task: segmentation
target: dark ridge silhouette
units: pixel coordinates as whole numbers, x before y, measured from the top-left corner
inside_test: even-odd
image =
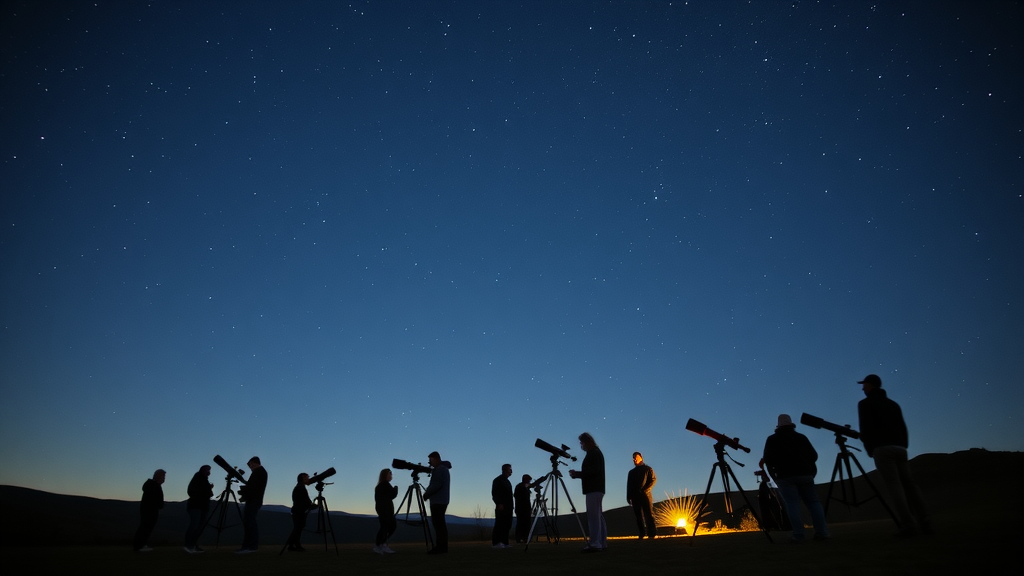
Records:
[[[138,521],[138,501],[105,500],[81,496],[60,495],[22,487],[0,485],[0,500],[4,508],[2,539],[9,546],[41,546],[102,545],[129,546]],[[924,454],[913,458],[911,467],[931,507],[957,511],[970,515],[970,522],[983,522],[985,512],[972,512],[977,498],[1001,498],[1009,508],[1017,513],[1024,511],[1021,493],[1015,489],[1024,473],[1024,452],[991,452],[981,448],[948,454]],[[371,543],[378,526],[376,517],[355,515],[331,511],[331,522],[337,544]],[[183,502],[168,502],[160,514],[159,521],[149,542],[151,546],[181,546],[188,519]],[[260,513],[261,542],[266,546],[281,546],[291,530],[290,516],[285,506],[266,506]],[[885,519],[889,516],[876,498],[855,507],[833,500],[829,503],[828,518],[830,524]],[[451,518],[450,527],[452,541],[489,541],[492,519]],[[625,506],[605,511],[610,536],[634,536],[636,528],[632,510]],[[220,533],[220,547],[236,547],[241,543],[242,530],[240,520],[231,503],[227,526]],[[818,465],[818,488],[824,504],[834,463],[834,455],[820,454]],[[401,522],[392,542],[423,542],[422,527]],[[713,484],[709,502],[710,514],[706,519],[714,520],[722,507],[721,487]],[[579,537],[579,528],[572,516],[560,516],[559,529],[564,537]],[[874,494],[863,477],[851,480],[858,499],[862,500]],[[218,533],[214,527],[207,526],[200,541],[201,546],[213,548]],[[757,507],[757,485],[752,479],[740,478],[750,500]],[[309,546],[323,545],[323,536],[307,531],[302,541]],[[739,494],[734,494],[734,508],[741,511],[745,504]],[[867,475],[885,494],[880,478],[873,471]],[[308,531],[316,527],[315,510],[307,522]],[[869,457],[857,455],[863,466],[871,466]],[[577,509],[585,527],[582,505],[579,501]],[[663,500],[665,495],[655,493],[655,501]],[[839,495],[838,485],[833,488],[833,498]]]

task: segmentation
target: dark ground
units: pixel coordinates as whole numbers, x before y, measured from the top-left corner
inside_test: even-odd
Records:
[[[662,538],[653,542],[624,537],[633,529],[629,515],[622,509],[607,511],[610,534],[624,536],[613,540],[607,552],[581,555],[576,522],[562,523],[563,540],[557,544],[542,541],[505,550],[492,550],[489,540],[479,541],[480,527],[463,526],[448,555],[426,556],[421,527],[403,527],[404,538],[393,546],[399,553],[383,557],[370,552],[373,524],[333,520],[340,553],[330,544],[325,548],[322,535],[308,534],[303,538],[308,552],[279,554],[284,537],[270,529],[258,554],[234,555],[237,542],[232,530],[225,530],[221,548],[213,550],[211,532],[204,534],[203,546],[211,550],[203,555],[188,555],[180,548],[179,526],[150,541],[156,549],[150,553],[132,553],[128,545],[138,504],[66,497],[1,486],[4,574],[13,574],[210,574],[243,573],[247,576],[270,574],[412,574],[542,574],[584,570],[591,574],[622,574],[640,570],[654,574],[675,571],[716,576],[732,574],[828,575],[941,574],[983,571],[1004,572],[1016,565],[1018,547],[1024,538],[1024,493],[1018,488],[1024,468],[1024,453],[995,453],[974,449],[953,454],[933,454],[916,457],[911,463],[932,509],[936,534],[910,539],[896,538],[896,526],[875,500],[850,509],[833,500],[828,511],[832,540],[791,545],[785,532],[771,532],[773,543],[761,532]],[[860,499],[871,493],[860,478],[857,488]],[[817,477],[827,483],[832,470],[830,464]],[[61,514],[47,501],[56,499],[62,509],[76,512]],[[103,542],[117,526],[117,542]],[[277,523],[261,516],[261,527]],[[712,507],[722,496],[711,495]]]

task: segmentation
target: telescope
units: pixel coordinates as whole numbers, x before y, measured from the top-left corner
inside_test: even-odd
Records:
[[[860,439],[860,433],[856,430],[852,429],[850,425],[841,426],[827,421],[821,418],[806,413],[802,413],[800,422],[807,426],[819,429],[824,429],[832,432],[838,435],[847,436],[854,439]]]
[[[730,438],[711,429],[702,423],[690,418],[686,425],[686,429],[699,435],[710,437],[733,449],[741,450],[750,454],[750,449],[744,446],[739,443],[739,438]]]
[[[222,467],[228,474],[228,478],[239,483],[245,484],[245,480],[243,477],[244,471],[238,468],[233,467],[229,464],[219,455],[215,455],[213,459],[215,463]]]
[[[314,475],[307,480],[307,485],[310,485],[322,482],[323,480],[332,476],[336,473],[335,467],[331,467],[321,473],[314,473]]]
[[[566,445],[562,444],[560,449],[538,438],[535,443],[535,447],[539,448],[548,452],[557,457],[569,459],[572,461],[577,461],[576,457],[572,456],[567,452],[570,448]]]
[[[403,470],[411,470],[415,474],[422,473],[430,475],[432,471],[431,468],[418,463],[415,464],[404,460],[397,459],[393,459],[392,466],[393,468]]]

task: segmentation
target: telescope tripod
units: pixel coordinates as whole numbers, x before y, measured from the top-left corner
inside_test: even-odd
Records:
[[[551,456],[552,471],[547,474],[543,490],[536,496],[532,512],[533,520],[524,551],[528,551],[538,519],[543,518],[545,532],[549,542],[553,539],[556,545],[560,538],[557,523],[559,500],[558,486],[560,485],[566,499],[580,528],[581,535],[585,541],[587,536],[575,507],[568,492],[561,473],[557,468],[560,463],[557,456]],[[551,507],[547,506],[548,501],[547,496],[551,490]]]
[[[327,534],[330,533],[332,541],[335,547],[336,555],[340,554],[335,538],[326,500],[322,493],[324,486],[334,484],[332,483],[317,482],[316,487],[318,495],[314,500],[317,504],[318,512],[316,535],[322,533],[324,537],[325,552],[328,548],[327,541]],[[287,542],[278,555],[282,555],[289,545]]]
[[[226,484],[225,488],[219,496],[215,505],[209,516],[204,524],[204,528],[209,525],[215,515],[218,517],[218,524],[213,526],[217,531],[217,536],[215,546],[219,548],[219,541],[221,532],[225,529],[232,526],[227,525],[227,510],[229,501],[234,501],[235,506],[241,523],[243,520],[242,512],[236,496],[232,488],[232,484],[237,481],[231,475],[225,476]]]
[[[405,515],[405,523],[411,525],[415,524],[409,520],[410,509],[414,500],[417,505],[421,523],[423,527],[425,545],[429,548],[433,548],[434,544],[427,520],[427,516],[422,493],[422,487],[419,481],[419,477],[418,472],[413,472],[412,475],[413,482],[408,488],[400,503],[396,509],[396,521],[404,504],[406,508]]]
[[[542,488],[541,483],[546,479],[546,475],[540,478],[534,489],[535,497],[531,509],[531,515],[530,517],[534,519],[531,523],[531,527],[535,524],[538,513],[546,507],[547,500],[542,493]],[[542,519],[544,529],[544,533],[550,543],[553,535],[557,539],[557,527],[552,524],[545,515]],[[526,542],[528,545],[531,540],[533,535],[532,529],[528,534]]]
[[[755,476],[759,479],[758,492],[758,499],[766,530],[786,530],[791,528],[788,516],[777,488],[771,484],[772,479],[762,466],[761,471],[755,471]]]
[[[846,436],[836,432],[836,443],[839,447],[828,490],[824,510],[827,515],[835,482],[838,476],[842,496],[834,498],[847,506],[858,507],[876,497],[894,521],[899,526],[898,520],[883,498],[874,484],[866,473],[854,454],[848,451],[848,448],[860,451],[855,447],[846,447]],[[872,491],[874,495],[858,501],[850,465],[851,459]],[[849,489],[849,500],[847,496],[847,485]]]
[[[702,503],[702,508],[707,505],[709,493],[717,470],[721,472],[724,491],[725,510],[728,515],[733,515],[732,497],[730,485],[730,477],[736,486],[758,525],[769,541],[773,542],[771,536],[764,526],[755,509],[751,504],[730,466],[725,460],[725,443],[720,440],[714,446],[717,457],[717,462],[713,464]],[[695,519],[692,537],[696,535],[700,524]],[[744,465],[734,460],[739,466]]]

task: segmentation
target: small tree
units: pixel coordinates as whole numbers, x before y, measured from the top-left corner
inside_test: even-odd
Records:
[[[487,531],[487,525],[485,521],[488,517],[483,508],[478,503],[472,513],[477,529],[477,539],[482,540],[487,540],[488,536]]]

